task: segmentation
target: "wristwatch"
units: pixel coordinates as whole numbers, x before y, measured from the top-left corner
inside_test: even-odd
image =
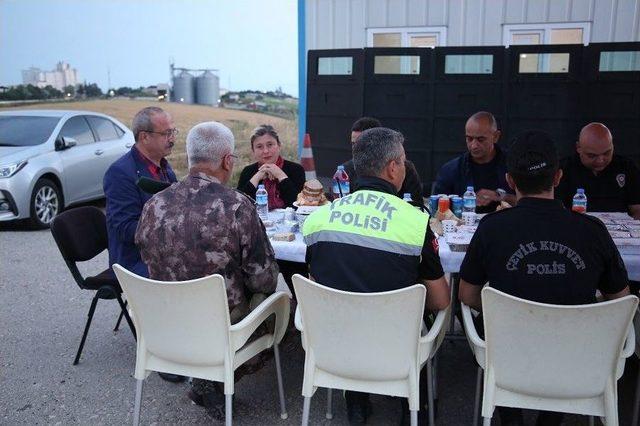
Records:
[[[497,196],[500,202],[504,200],[507,193],[504,189],[500,188],[499,188],[495,191]]]

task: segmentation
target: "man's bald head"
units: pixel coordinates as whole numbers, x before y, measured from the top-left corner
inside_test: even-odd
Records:
[[[595,173],[601,172],[611,163],[614,149],[611,132],[603,123],[592,122],[581,129],[576,147],[577,152],[583,165]]]
[[[498,129],[497,121],[492,113],[485,111],[481,111],[475,113],[468,118],[467,123],[470,121],[477,121],[487,125],[494,131]]]

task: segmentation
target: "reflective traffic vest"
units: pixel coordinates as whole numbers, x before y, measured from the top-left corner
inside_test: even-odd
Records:
[[[413,206],[394,195],[378,191],[364,190],[359,190],[318,209],[307,218],[303,225],[302,231],[305,243],[309,246],[319,242],[329,242],[349,244],[409,256],[420,256],[425,239],[429,218],[428,214],[417,209]]]

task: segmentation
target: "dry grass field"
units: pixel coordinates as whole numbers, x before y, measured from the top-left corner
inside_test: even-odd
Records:
[[[234,175],[230,184],[234,186],[243,167],[254,162],[249,141],[252,130],[260,124],[269,124],[275,127],[279,134],[282,144],[282,157],[297,162],[297,122],[264,114],[195,105],[188,105],[173,103],[163,103],[148,101],[113,99],[115,100],[98,100],[63,103],[47,103],[16,107],[10,109],[58,109],[85,110],[103,113],[115,117],[130,128],[132,119],[136,112],[147,106],[159,106],[171,114],[179,131],[173,152],[169,160],[179,177],[185,176],[187,169],[187,162],[185,148],[185,139],[188,132],[195,124],[206,121],[218,121],[223,123],[231,129],[235,137],[236,143],[236,153],[239,157],[234,168]]]

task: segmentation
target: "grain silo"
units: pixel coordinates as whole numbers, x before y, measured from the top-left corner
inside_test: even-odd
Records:
[[[208,70],[196,78],[196,104],[217,106],[219,95],[219,77]]]
[[[173,93],[172,98],[174,102],[178,102],[188,104],[194,104],[194,80],[193,75],[188,72],[184,70],[178,75],[173,77]]]

